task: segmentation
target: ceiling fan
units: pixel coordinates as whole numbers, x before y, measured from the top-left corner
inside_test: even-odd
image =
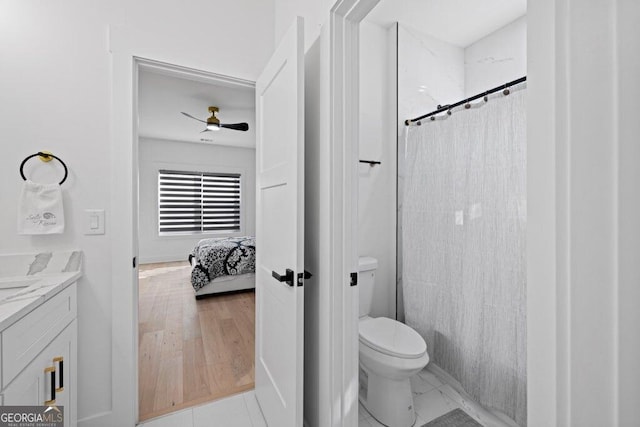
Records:
[[[219,107],[211,106],[207,110],[212,114],[206,121],[195,117],[185,112],[180,113],[190,118],[206,124],[206,129],[200,132],[217,131],[221,128],[223,128],[241,131],[247,131],[249,127],[248,123],[220,123],[220,120],[214,115],[219,111]]]

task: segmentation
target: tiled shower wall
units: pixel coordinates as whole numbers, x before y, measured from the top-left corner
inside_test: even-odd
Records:
[[[452,103],[520,77],[526,75],[526,15],[464,48],[452,45],[428,35],[426,30],[418,30],[399,24],[397,30],[397,64],[398,68],[397,81],[398,106],[397,197],[397,319],[404,322],[404,311],[402,287],[402,226],[403,186],[405,174],[405,120],[419,116],[435,110],[437,106]]]

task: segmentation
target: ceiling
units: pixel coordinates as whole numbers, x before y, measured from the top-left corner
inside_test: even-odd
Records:
[[[368,16],[366,20],[386,27],[396,22],[401,23],[446,42],[461,47],[466,47],[520,17],[526,14],[526,0],[382,0]]]
[[[255,91],[253,87],[239,86],[217,81],[205,82],[202,78],[195,80],[177,77],[141,68],[139,82],[139,125],[138,130],[141,137],[242,147],[255,147]],[[219,106],[219,111],[216,115],[222,123],[248,122],[250,130],[246,132],[223,129],[213,132],[200,133],[206,125],[184,116],[180,112],[185,112],[204,121],[209,115],[208,106]]]

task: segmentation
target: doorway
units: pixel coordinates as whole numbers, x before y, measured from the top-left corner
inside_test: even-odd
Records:
[[[318,49],[317,63],[306,65],[315,73],[319,83],[310,88],[317,93],[306,112],[323,116],[323,120],[309,121],[308,133],[320,142],[321,156],[308,159],[315,160],[319,191],[310,194],[316,198],[306,204],[323,207],[321,221],[311,222],[316,227],[306,234],[318,236],[320,244],[307,254],[314,265],[311,270],[323,297],[317,302],[321,333],[316,338],[324,354],[314,359],[321,385],[313,389],[321,413],[340,423],[353,424],[357,422],[357,317],[357,287],[352,286],[357,263],[353,234],[356,220],[352,184],[357,182],[357,169],[352,167],[357,155],[357,145],[346,142],[357,140],[357,103],[345,101],[344,92],[356,94],[353,58],[357,58],[357,25],[373,4],[360,0],[341,2],[329,15],[330,25],[323,27],[323,47],[330,38],[336,43],[332,49]],[[148,34],[114,26],[110,34],[113,57],[113,141],[112,160],[113,180],[112,205],[122,208],[114,210],[113,221],[120,226],[112,230],[112,277],[114,301],[112,312],[113,344],[112,348],[113,374],[112,416],[114,425],[130,425],[138,419],[137,404],[137,303],[138,282],[136,269],[138,249],[138,191],[137,181],[138,133],[136,88],[140,66],[158,67],[159,62],[143,60],[139,58],[154,58],[165,61],[162,68],[173,68],[182,73],[199,77],[199,71],[166,65],[172,63],[203,65],[201,61],[175,51]],[[335,71],[336,84],[328,85],[329,64]],[[330,110],[334,112],[327,121],[326,112]],[[305,391],[305,401],[310,397]],[[337,363],[325,363],[331,359]]]
[[[479,102],[468,102],[467,110],[480,112],[486,102],[491,108],[523,94],[523,85],[510,87],[511,99],[500,91],[499,96],[488,97],[486,91],[526,75],[526,2],[515,2],[507,7],[493,7],[488,17],[471,5],[458,4],[427,11],[430,3],[408,4],[391,0],[382,0],[360,25],[360,149],[360,159],[382,162],[360,165],[360,256],[374,256],[378,261],[371,311],[373,317],[390,317],[401,321],[420,333],[427,344],[430,363],[412,379],[416,416],[422,425],[459,408],[483,424],[514,425],[513,419],[526,425],[526,327],[525,276],[526,204],[525,181],[526,125],[523,120],[516,123],[517,135],[504,135],[505,147],[493,147],[474,136],[467,139],[443,138],[438,134],[417,138],[440,125],[450,124],[464,116],[464,106],[423,121],[407,131],[405,121],[481,93],[487,96]],[[494,309],[510,309],[516,300],[519,314],[510,323],[520,340],[504,341],[501,363],[516,366],[508,376],[493,375],[494,365],[478,356],[472,335],[481,335],[470,326],[487,327],[500,339],[511,331],[491,326],[493,316],[476,301],[484,301]],[[491,276],[481,297],[470,298],[468,292],[446,294],[439,286],[451,277],[468,287],[473,282],[470,274],[457,272],[457,267],[482,271],[482,276],[472,278],[479,283]],[[486,246],[497,235],[505,245],[505,251],[484,265],[471,255],[477,243],[468,236],[472,233],[483,234]],[[488,160],[501,155],[501,162],[491,162],[492,172],[508,168],[513,173],[507,181],[504,176],[492,175],[505,189],[511,184],[500,200],[486,176],[486,165],[462,162],[481,151]],[[514,227],[478,232],[497,215],[507,215],[502,200],[507,200],[522,214],[508,213]],[[441,309],[450,301],[462,305],[468,300],[464,314],[471,320],[471,311],[482,321],[463,323],[464,316],[451,308]],[[463,373],[450,359],[466,363],[462,355],[465,351],[475,361],[473,373]],[[502,294],[494,291],[502,284],[495,278],[507,271],[514,271],[514,278],[505,281]],[[475,120],[481,123],[498,119],[506,128],[508,121],[496,112],[495,116]],[[482,183],[484,192],[475,190],[466,201],[463,190]],[[483,385],[477,372],[494,381],[494,386]],[[474,333],[466,336],[454,328],[458,323]],[[522,102],[514,110],[523,117],[527,111]],[[369,105],[388,105],[384,111],[368,109]],[[495,294],[504,296],[513,291],[507,304]],[[483,348],[487,355],[498,346],[494,344]],[[460,240],[445,241],[447,231]],[[456,170],[472,178],[453,177]],[[415,152],[428,153],[426,147],[435,151],[420,157]],[[373,417],[361,407],[360,416]],[[492,390],[491,395],[484,395],[477,390]],[[452,249],[454,241],[465,247]],[[468,122],[456,122],[465,130]],[[458,186],[454,189],[446,186],[454,181]],[[451,154],[445,150],[453,147],[457,150]],[[442,18],[456,15],[455,21]],[[447,282],[448,291],[456,287]],[[520,156],[507,157],[512,151]],[[456,348],[456,356],[447,353]],[[438,299],[430,292],[439,291]]]
[[[143,421],[254,389],[255,371],[255,283],[251,257],[255,255],[255,93],[254,83],[223,76],[145,61],[139,63],[137,92],[138,142],[137,140],[138,209],[137,213],[139,257],[137,304],[137,334],[138,420]],[[208,131],[204,122],[212,113],[209,108],[216,108],[215,115],[224,124],[239,124],[233,127]],[[244,257],[242,267],[234,269],[226,260],[235,254]],[[241,124],[245,122],[249,130],[245,131]]]
[[[141,264],[139,272],[139,357],[138,361],[139,419],[142,421],[254,389],[254,372],[255,296],[253,291],[222,294],[204,299],[196,299],[190,281],[191,266],[185,261],[178,262]]]

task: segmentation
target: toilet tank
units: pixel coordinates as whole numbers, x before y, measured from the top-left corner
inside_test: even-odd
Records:
[[[359,318],[370,314],[375,280],[375,274],[378,264],[377,258],[369,257],[360,257],[359,260],[358,282],[359,294]]]

